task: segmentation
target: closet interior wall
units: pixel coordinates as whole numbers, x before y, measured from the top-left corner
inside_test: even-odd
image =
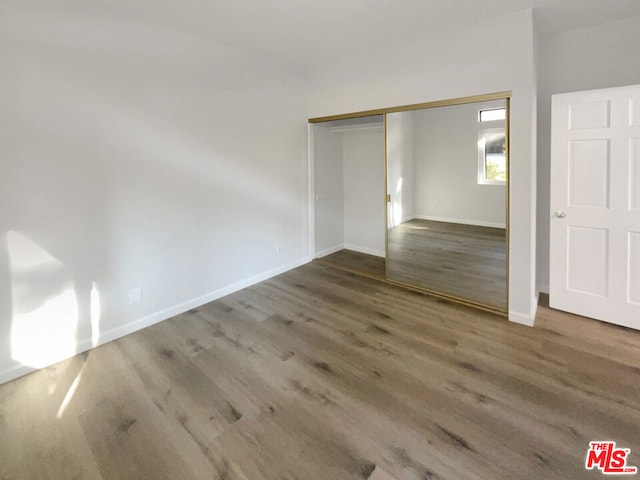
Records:
[[[384,146],[384,125],[382,116],[376,116],[315,124],[312,126],[314,159],[315,221],[315,257],[322,257],[339,250],[346,249],[383,257],[385,253]]]

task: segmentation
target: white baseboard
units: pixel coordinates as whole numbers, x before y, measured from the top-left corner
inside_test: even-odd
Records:
[[[415,215],[411,214],[407,215],[403,215],[400,220],[400,223],[404,223],[409,221],[415,218],[417,218]]]
[[[518,312],[510,311],[508,315],[509,321],[523,325],[533,327],[535,322],[535,316],[528,314],[523,314]]]
[[[271,278],[308,263],[313,259],[309,256],[237,282],[217,290],[151,314],[115,328],[101,333],[97,344],[93,345],[91,338],[85,339],[77,343],[72,356],[86,351],[97,346],[102,345],[155,324],[161,322],[190,310]],[[0,384],[7,382],[39,369],[19,364],[10,367],[0,372]],[[55,363],[66,359],[60,358]]]
[[[436,221],[451,223],[455,223],[467,225],[479,226],[495,228],[506,228],[506,224],[502,223],[487,222],[474,220],[442,217],[433,216],[429,215],[417,214],[412,217],[418,219]]]
[[[1,372],[0,373],[0,385],[23,376],[38,369],[31,367],[19,364],[8,368]],[[80,351],[77,353],[81,353]]]
[[[340,244],[317,252],[316,253],[314,258],[321,258],[341,250],[345,248],[343,244]]]
[[[344,247],[346,249],[358,252],[375,256],[385,258],[385,252],[382,250],[378,250],[360,246],[352,244],[345,244]]]
[[[378,250],[352,244],[341,244],[323,250],[316,253],[314,258],[321,258],[329,255],[339,251],[345,249],[380,257],[385,258],[386,254],[383,250]]]
[[[537,290],[541,293],[549,294],[550,290],[549,285],[545,284],[544,285],[540,285]]]
[[[537,293],[532,301],[532,311],[527,314],[510,310],[508,316],[509,321],[523,325],[533,327],[535,322],[537,311],[539,299],[539,294]]]

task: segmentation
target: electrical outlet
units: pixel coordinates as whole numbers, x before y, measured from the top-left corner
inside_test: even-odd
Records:
[[[131,289],[130,289],[128,293],[128,298],[130,306],[132,304],[140,303],[142,299],[142,288],[140,287],[135,287]]]

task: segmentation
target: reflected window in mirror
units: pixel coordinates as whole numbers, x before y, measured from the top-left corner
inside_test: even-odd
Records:
[[[506,154],[506,137],[504,128],[493,128],[480,130],[478,140],[478,184],[489,185],[504,185],[506,182],[507,171]]]

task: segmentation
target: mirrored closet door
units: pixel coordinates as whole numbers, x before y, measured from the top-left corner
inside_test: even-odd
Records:
[[[385,114],[387,203],[386,278],[391,281],[441,294],[452,298],[503,311],[507,309],[507,196],[508,166],[508,100],[500,99],[419,109]]]

